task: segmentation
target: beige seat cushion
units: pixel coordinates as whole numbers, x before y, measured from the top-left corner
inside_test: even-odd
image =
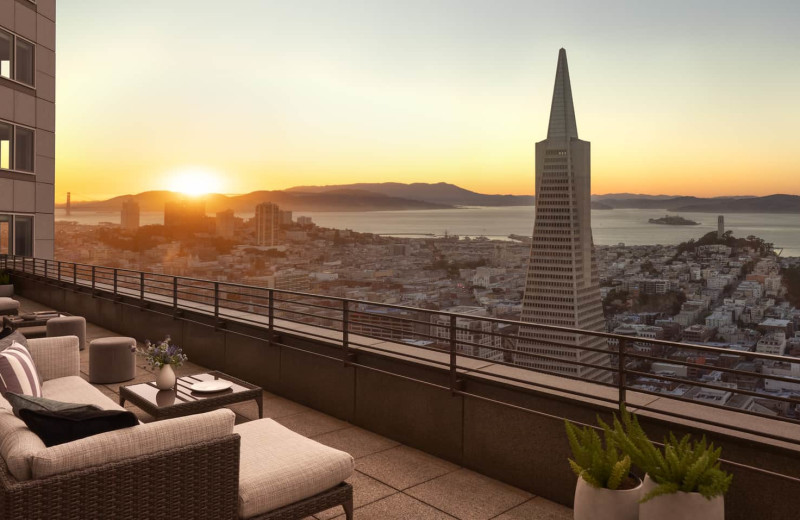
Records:
[[[0,455],[4,459],[11,474],[19,481],[23,481],[32,479],[31,464],[32,457],[46,447],[42,440],[26,426],[22,420],[13,415],[11,408],[6,402],[7,408],[0,409]]]
[[[51,380],[44,382],[42,386],[43,397],[64,402],[95,405],[105,410],[124,410],[124,408],[83,379],[77,376],[70,376]]]
[[[83,379],[77,376],[70,376],[51,380],[44,382],[42,388],[43,397],[64,402],[95,405],[105,410],[126,410],[124,408]]]
[[[260,419],[235,426],[233,430],[241,436],[239,488],[239,514],[241,518],[247,518],[270,511],[314,495],[331,488],[348,478],[354,471],[354,460],[349,454],[324,445],[296,433],[269,419]]]
[[[191,444],[223,437],[232,434],[235,416],[231,410],[224,408],[211,412],[150,423],[104,433],[43,449],[33,456],[31,465],[33,478],[43,478],[84,468],[96,466],[149,454],[166,451]]]

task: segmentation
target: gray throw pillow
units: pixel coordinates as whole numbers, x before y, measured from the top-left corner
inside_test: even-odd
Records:
[[[69,403],[48,399],[46,398],[8,392],[4,397],[11,405],[15,416],[20,417],[19,411],[23,409],[38,411],[46,411],[55,412],[67,410],[102,410],[95,405],[91,405],[76,403]]]
[[[15,331],[8,335],[0,339],[0,351],[2,351],[9,347],[15,342],[20,344],[28,348],[27,341],[24,335],[20,332],[15,330]]]

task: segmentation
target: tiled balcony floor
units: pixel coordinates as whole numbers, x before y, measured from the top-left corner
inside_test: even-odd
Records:
[[[464,520],[566,520],[572,518],[572,511],[568,508],[409,447],[271,393],[264,391],[264,415],[303,435],[351,454],[356,460],[356,471],[348,481],[354,486],[355,518],[361,520],[459,519]],[[257,419],[257,405],[251,401],[229,406],[237,415],[237,423]],[[137,378],[121,384],[152,381],[154,376],[144,360],[137,362]],[[87,322],[87,343],[96,338],[120,335]],[[31,300],[15,296],[21,303],[21,312],[44,310],[43,306]],[[314,515],[316,519],[324,520],[344,518],[340,507]],[[207,371],[203,367],[189,362],[177,370],[179,376]],[[118,403],[119,384],[95,386]],[[88,380],[88,348],[81,352],[81,375]],[[126,403],[144,422],[152,419],[134,405]]]

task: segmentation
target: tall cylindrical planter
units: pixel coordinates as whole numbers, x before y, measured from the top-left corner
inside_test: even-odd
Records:
[[[587,483],[584,479],[579,478],[577,483],[574,500],[574,520],[637,520],[639,516],[639,501],[641,497],[642,487],[641,481],[634,489],[618,490],[613,490],[602,488],[596,488]]]
[[[639,509],[639,520],[724,520],[724,497],[720,495],[709,500],[699,493],[676,492],[671,494],[660,495],[640,504]],[[646,475],[642,487],[642,497],[657,487],[656,483]]]
[[[174,388],[176,381],[176,376],[174,371],[172,365],[165,365],[159,368],[156,368],[156,387],[162,390],[169,390]]]

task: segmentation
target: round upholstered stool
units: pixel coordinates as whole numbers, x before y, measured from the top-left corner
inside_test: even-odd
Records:
[[[126,337],[108,337],[92,340],[89,345],[89,382],[102,384],[122,382],[134,379],[136,375],[135,354],[136,342],[134,338]]]
[[[11,298],[5,297],[0,297],[0,315],[17,315],[19,310],[20,305],[19,302]]]
[[[78,337],[80,350],[84,350],[85,346],[86,326],[85,318],[78,316],[63,316],[49,319],[46,324],[46,337],[66,336],[73,335]]]

